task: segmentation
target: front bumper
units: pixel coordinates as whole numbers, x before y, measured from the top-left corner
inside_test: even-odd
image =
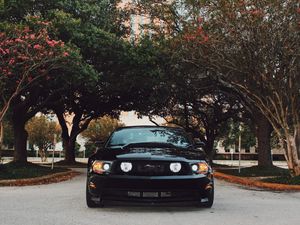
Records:
[[[208,176],[202,174],[198,175],[172,176],[137,176],[115,175],[103,175],[91,174],[88,178],[87,183],[88,189],[91,195],[95,197],[99,197],[103,200],[120,201],[145,202],[157,202],[190,201],[200,201],[203,199],[207,198],[209,192],[213,185],[213,179],[212,175]]]

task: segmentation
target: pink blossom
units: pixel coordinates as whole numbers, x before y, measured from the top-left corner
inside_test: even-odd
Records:
[[[35,44],[33,48],[38,50],[39,49],[43,48],[42,47],[41,45],[37,44],[36,45]]]
[[[46,26],[50,24],[50,22],[48,22],[42,21],[41,23],[42,25],[46,25]]]
[[[18,38],[16,38],[15,41],[20,43],[24,42],[22,39]]]
[[[13,58],[12,57],[9,61],[9,65],[11,65],[15,63],[15,59]]]
[[[53,41],[48,40],[46,41],[47,43],[50,47],[54,47],[56,43]]]
[[[1,48],[0,49],[0,53],[4,55],[5,54],[7,53]]]
[[[26,33],[28,33],[30,30],[28,26],[26,26],[23,31]]]

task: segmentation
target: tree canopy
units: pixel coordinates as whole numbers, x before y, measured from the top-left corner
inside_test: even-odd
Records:
[[[43,115],[39,115],[30,119],[26,125],[26,129],[28,132],[28,140],[30,144],[37,147],[40,155],[42,159],[42,161],[46,161],[47,157],[47,152],[50,147],[55,148],[55,143],[58,142],[60,133],[61,133],[60,127],[58,125],[55,121],[51,121],[50,119]]]

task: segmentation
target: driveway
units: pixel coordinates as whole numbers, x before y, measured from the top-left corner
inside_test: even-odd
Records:
[[[194,225],[228,225],[255,225],[263,224],[266,225],[294,225],[299,224],[300,218],[299,214],[300,210],[300,193],[279,193],[257,190],[250,190],[222,181],[216,180],[216,190],[215,203],[211,209],[204,209],[191,206],[145,206],[111,205],[104,208],[90,209],[86,207],[85,200],[85,173],[69,181],[55,184],[37,186],[17,187],[0,187],[0,225],[95,225],[137,225],[141,224],[146,225],[181,225],[185,224]]]

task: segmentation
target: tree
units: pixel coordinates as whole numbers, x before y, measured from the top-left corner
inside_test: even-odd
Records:
[[[55,14],[61,12],[68,13],[66,14],[72,15],[72,18],[78,19],[85,23],[89,23],[94,25],[108,32],[113,33],[117,33],[122,35],[124,27],[123,28],[122,19],[118,7],[120,0],[99,1],[89,0],[75,0],[71,1],[67,0],[53,0],[49,1],[39,0],[31,1],[33,0],[3,0],[3,4],[0,0],[0,6],[3,5],[0,9],[3,8],[4,10],[0,12],[0,18],[4,18],[2,19],[13,22],[19,21],[23,21],[27,15],[39,15],[44,18],[48,20],[53,20]],[[69,21],[65,21],[66,23]]]
[[[13,146],[14,141],[13,132],[12,126],[8,120],[4,120],[3,125],[3,130],[6,132],[3,132],[3,142],[1,142],[5,145],[9,146]]]
[[[87,130],[85,130],[82,134],[83,137],[87,139],[88,142],[105,141],[114,130],[125,125],[122,123],[117,119],[113,118],[109,116],[104,116],[102,117],[92,121]]]
[[[116,12],[116,5],[118,1],[88,1],[60,1],[60,10],[56,10],[50,7],[48,13],[41,13],[49,18],[57,29],[56,36],[65,41],[71,42],[80,48],[85,61],[93,66],[98,72],[99,77],[91,82],[83,81],[68,86],[68,91],[61,94],[61,101],[56,101],[60,104],[55,104],[50,107],[56,113],[62,128],[62,137],[65,154],[65,160],[69,163],[75,163],[75,155],[74,148],[76,139],[79,134],[87,128],[91,120],[100,116],[107,114],[117,114],[121,107],[128,107],[131,103],[130,96],[134,96],[134,93],[127,94],[134,88],[126,86],[129,80],[124,78],[124,74],[129,70],[129,65],[134,65],[131,59],[131,46],[119,37],[122,32],[118,16]],[[67,127],[66,114],[73,114],[70,133]],[[83,82],[87,85],[84,86],[80,85]],[[121,79],[125,81],[122,85]],[[114,32],[114,35],[108,32]]]
[[[54,145],[59,136],[61,132],[60,128],[56,122],[54,121],[50,121],[50,119],[43,115],[39,115],[41,116],[36,116],[29,120],[27,124],[26,125],[26,129],[28,133],[28,137],[29,143],[33,145],[38,147],[39,153],[43,162],[47,161],[47,151],[51,146],[55,147]]]
[[[300,175],[300,103],[299,91],[300,87],[299,66],[300,33],[299,20],[299,2],[294,0],[286,1],[258,1],[254,0],[237,2],[233,1],[207,1],[202,6],[207,9],[202,25],[204,33],[209,37],[204,46],[199,47],[199,43],[193,42],[190,47],[201,49],[207,53],[199,59],[188,58],[195,63],[203,65],[204,60],[211,69],[217,72],[217,77],[219,81],[241,93],[253,104],[259,109],[260,113],[266,117],[280,139],[285,150],[285,156],[292,175]]]
[[[50,22],[36,21],[37,30],[31,30],[28,26],[22,27],[14,27],[11,29],[12,24],[2,24],[4,30],[6,31],[0,33],[0,46],[1,58],[0,71],[1,75],[0,80],[0,84],[2,85],[1,92],[2,100],[1,98],[2,105],[0,113],[0,121],[2,121],[14,97],[16,96],[37,80],[47,76],[51,70],[61,67],[61,66],[69,55],[69,50],[65,47],[63,42],[52,40],[49,36],[47,28]]]
[[[56,99],[62,86],[56,85],[51,85],[51,81],[74,80],[78,74],[94,74],[88,65],[83,65],[80,57],[78,51],[66,45],[61,41],[57,41],[50,38],[48,32],[50,28],[51,24],[42,20],[38,17],[29,17],[25,26],[15,26],[11,24],[3,26],[1,37],[1,50],[3,54],[1,56],[1,82],[5,82],[5,89],[1,89],[2,95],[1,103],[2,116],[4,116],[9,106],[11,106],[12,114],[10,118],[13,124],[15,140],[15,151],[14,160],[20,162],[26,162],[26,147],[27,133],[25,129],[26,122],[38,112],[40,111],[50,102]]]
[[[120,110],[129,110],[140,107],[146,107],[145,101],[151,94],[153,90],[154,77],[158,76],[155,72],[158,67],[156,63],[159,59],[152,57],[152,52],[150,53],[142,46],[132,46],[117,36],[106,32],[88,23],[83,24],[79,23],[76,27],[74,24],[64,24],[64,35],[68,31],[67,37],[71,37],[72,42],[79,46],[84,57],[87,62],[91,63],[100,75],[96,83],[89,83],[84,87],[79,83],[72,86],[72,91],[68,92],[62,94],[65,103],[52,107],[56,114],[63,129],[63,140],[65,144],[65,151],[71,153],[66,155],[66,161],[73,163],[75,158],[72,150],[77,136],[88,127],[91,120],[107,114],[118,114]],[[75,114],[72,120],[72,130],[69,134],[64,116],[66,112]],[[61,25],[65,20],[56,19],[57,26]],[[82,28],[78,30],[78,25]]]
[[[52,40],[49,36],[47,30],[48,22],[36,21],[36,18],[32,18],[36,26],[34,31],[28,26],[15,26],[11,24],[1,24],[0,43],[1,60],[0,63],[0,83],[2,86],[1,90],[0,117],[0,121],[1,123],[9,108],[14,101],[30,88],[41,79],[48,79],[50,76],[50,71],[62,67],[70,54],[68,48],[64,46],[64,42]],[[19,135],[26,132],[22,131]]]
[[[2,129],[3,132],[2,133],[3,136],[1,137],[2,139],[0,142],[3,145],[0,145],[0,160],[2,155],[3,146],[7,146],[9,147],[13,146],[14,140],[12,127],[8,120],[5,119],[0,126],[3,126],[0,129]]]
[[[219,86],[230,94],[235,94],[237,98],[241,100],[247,111],[251,112],[253,120],[256,125],[256,132],[258,140],[258,162],[261,167],[267,167],[272,166],[270,142],[270,135],[272,131],[271,124],[268,119],[254,103],[246,96],[244,91],[237,90],[231,85],[226,84],[220,79],[216,79],[223,74],[227,74],[228,69],[222,70],[217,61],[218,57],[234,69],[239,70],[230,64],[230,60],[224,61],[224,57],[219,51],[223,45],[217,37],[217,31],[223,32],[224,36],[229,31],[229,33],[235,29],[235,33],[244,35],[248,34],[239,31],[239,26],[229,25],[232,26],[231,31],[228,24],[221,24],[226,23],[226,19],[222,18],[214,6],[218,6],[222,9],[224,13],[227,13],[227,5],[232,4],[242,4],[231,0],[229,4],[224,1],[156,1],[142,0],[136,7],[134,12],[141,15],[147,15],[153,23],[144,26],[147,30],[152,30],[154,41],[158,42],[165,39],[169,42],[169,53],[172,66],[176,71],[172,70],[173,74],[182,73],[176,78],[182,81],[191,81],[196,84],[201,88],[203,79],[215,80],[215,85]],[[224,51],[235,45],[235,39],[228,43],[228,47]],[[234,58],[239,59],[244,56],[240,55]],[[221,20],[213,22],[216,17]],[[223,25],[229,29],[223,30]],[[252,59],[247,59],[246,63]],[[195,78],[191,79],[191,75]],[[187,82],[182,82],[183,85]],[[160,21],[159,23],[153,21]]]
[[[201,89],[197,90],[196,87],[185,90],[185,95],[189,92],[189,97],[185,96],[184,100],[179,96],[175,97],[178,101],[177,106],[169,110],[168,113],[172,117],[167,119],[167,122],[180,125],[186,129],[187,131],[192,133],[195,138],[199,138],[205,145],[204,149],[210,161],[212,162],[215,152],[214,148],[216,139],[220,138],[221,132],[229,119],[234,118],[238,118],[239,114],[243,112],[243,109],[241,104],[237,98],[227,93],[217,90],[207,92]],[[180,98],[184,102],[180,103]]]
[[[223,142],[222,143],[226,150],[229,146],[234,146],[235,149],[238,149],[238,141],[240,135],[241,137],[241,148],[248,149],[248,150],[252,147],[256,145],[256,141],[255,136],[249,125],[246,123],[242,123],[239,121],[235,121],[231,119],[227,121],[227,122],[220,131],[221,135],[219,136],[219,140]]]

